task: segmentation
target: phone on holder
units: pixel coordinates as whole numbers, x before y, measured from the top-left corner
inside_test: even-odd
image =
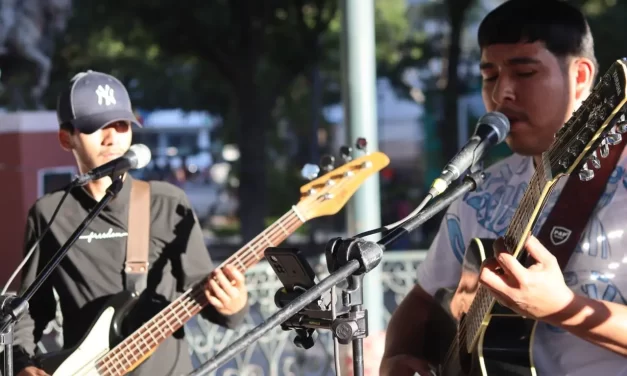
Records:
[[[265,250],[265,256],[277,276],[283,285],[289,290],[300,290],[304,291],[314,286],[316,275],[310,265],[298,249],[292,248],[282,248],[272,247]]]
[[[280,309],[300,295],[316,285],[316,276],[311,266],[299,250],[295,248],[285,248],[271,247],[266,249],[265,256],[268,262],[284,287],[275,293],[275,303]],[[313,302],[305,309],[312,310],[323,311],[327,309],[327,302],[330,298],[321,297],[318,301]]]

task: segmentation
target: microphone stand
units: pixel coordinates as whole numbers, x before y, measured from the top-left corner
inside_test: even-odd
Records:
[[[188,375],[193,376],[205,375],[215,370],[224,364],[230,359],[252,344],[264,335],[278,325],[287,320],[322,295],[323,293],[354,273],[360,270],[368,271],[377,266],[382,257],[382,249],[379,247],[369,250],[372,254],[367,258],[375,262],[370,265],[362,265],[358,260],[352,260],[324,279],[313,287],[297,297],[283,308],[268,318],[264,323],[259,325],[247,333],[193,372]]]
[[[477,170],[471,172],[465,176],[460,184],[454,188],[448,190],[437,196],[437,199],[425,207],[421,212],[417,213],[414,217],[409,219],[391,230],[379,240],[379,244],[389,245],[402,236],[412,231],[420,226],[434,215],[448,207],[451,203],[467,193],[476,189],[485,180],[485,173],[476,166]]]
[[[304,332],[306,337],[296,341],[297,345],[307,348],[312,347],[311,338],[307,335],[314,328],[331,328],[340,342],[346,344],[352,340],[354,375],[362,376],[364,371],[363,358],[363,340],[367,335],[367,311],[362,308],[363,297],[362,284],[363,275],[376,267],[381,261],[385,248],[403,235],[407,234],[418,227],[461,196],[476,189],[485,179],[485,174],[481,171],[475,171],[467,175],[459,185],[439,195],[437,199],[414,217],[409,219],[391,230],[377,242],[367,241],[360,238],[351,238],[347,239],[335,238],[328,242],[325,254],[330,275],[314,286],[296,297],[264,322],[245,334],[187,376],[198,376],[205,375],[217,369],[279,324],[284,328],[293,328],[302,336]],[[325,320],[320,317],[308,318],[299,312],[320,298],[322,294],[347,278],[351,278],[347,281],[349,286],[342,295],[343,306],[351,306],[346,318],[341,316],[338,320]],[[296,315],[300,315],[297,319],[292,318]]]
[[[0,296],[0,308],[2,316],[0,330],[0,345],[4,345],[4,376],[13,376],[13,330],[15,324],[29,308],[29,302],[37,291],[54,270],[58,266],[69,250],[87,227],[109,202],[110,200],[118,194],[123,185],[122,176],[119,176],[112,181],[104,196],[88,214],[87,216],[66,242],[52,257],[52,258],[36,278],[33,282],[21,296],[13,295],[4,295]]]

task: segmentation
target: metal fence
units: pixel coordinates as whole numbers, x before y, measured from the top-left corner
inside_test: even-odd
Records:
[[[320,376],[335,375],[333,348],[333,340],[329,331],[318,331],[315,345],[306,351],[292,344],[295,334],[291,331],[283,331],[280,327],[273,330],[212,374],[228,376],[291,376],[295,375],[312,376]],[[282,286],[269,265],[264,261],[249,269],[246,274],[249,293],[250,311],[243,324],[235,330],[227,330],[196,316],[185,325],[186,339],[190,346],[190,353],[194,367],[199,367],[227,346],[261,323],[278,310],[274,301],[274,295]],[[384,321],[387,325],[391,313],[415,283],[417,265],[424,259],[425,251],[397,251],[385,253],[382,263],[382,282],[384,289]],[[58,309],[56,320],[50,323],[39,346],[43,352],[58,350],[62,345],[62,315]],[[320,279],[328,275],[324,257],[309,260]]]

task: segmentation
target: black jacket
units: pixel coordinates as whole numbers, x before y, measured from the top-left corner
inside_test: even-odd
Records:
[[[31,301],[29,311],[15,326],[14,367],[15,373],[32,362],[32,356],[47,324],[55,318],[55,302],[53,288],[58,292],[63,319],[64,348],[71,348],[80,342],[111,296],[124,290],[123,269],[126,253],[128,206],[132,178],[128,174],[121,191],[91,223]],[[148,282],[144,294],[150,297],[150,303],[142,303],[142,310],[148,320],[194,283],[207,276],[214,267],[208,252],[196,217],[183,191],[169,183],[153,181],[151,185],[151,226]],[[24,268],[20,293],[27,288],[53,255],[79,226],[96,202],[83,188],[75,188],[67,197],[49,231]],[[178,375],[192,372],[192,367],[188,347],[180,330],[165,340],[151,356],[129,375],[140,376]],[[25,250],[29,250],[49,221],[64,192],[60,191],[43,196],[30,209],[26,225]],[[232,316],[225,317],[217,313],[210,304],[200,314],[214,323],[231,329],[241,322],[249,307]]]

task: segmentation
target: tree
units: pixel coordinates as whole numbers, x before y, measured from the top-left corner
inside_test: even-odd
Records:
[[[573,4],[580,7],[588,19],[595,43],[595,52],[599,65],[599,75],[602,75],[615,60],[627,56],[616,47],[627,45],[627,37],[624,32],[624,15],[627,10],[627,3],[624,1],[602,0],[582,0],[576,1],[570,0]]]
[[[311,91],[313,72],[317,66],[320,75],[324,103],[338,100],[339,74],[339,18],[336,0],[222,0],[208,1],[192,0],[182,3],[174,0],[129,2],[121,0],[112,0],[105,2],[76,2],[74,16],[69,23],[67,34],[58,44],[47,105],[54,109],[56,93],[76,72],[87,69],[107,71],[117,76],[126,84],[136,106],[148,109],[160,108],[207,109],[220,116],[240,147],[239,186],[241,228],[244,239],[250,239],[264,228],[263,218],[267,213],[267,142],[277,120],[277,102],[282,96],[294,94],[296,79],[305,77],[305,86]],[[403,0],[378,0],[377,5],[378,35],[390,39],[403,32]],[[394,50],[386,45],[387,51]]]
[[[149,32],[159,44],[164,53],[172,57],[190,58],[195,57],[211,64],[228,88],[231,121],[237,124],[236,141],[239,146],[241,158],[238,167],[240,184],[239,189],[241,234],[246,241],[263,230],[267,208],[266,163],[267,159],[266,146],[274,107],[278,97],[287,90],[294,79],[320,58],[319,36],[326,29],[336,13],[336,1],[283,1],[265,2],[242,1],[194,1],[183,6],[175,1],[125,3],[128,10],[136,14],[141,27]],[[163,18],[163,14],[168,14],[168,18],[158,23],[153,21]]]

